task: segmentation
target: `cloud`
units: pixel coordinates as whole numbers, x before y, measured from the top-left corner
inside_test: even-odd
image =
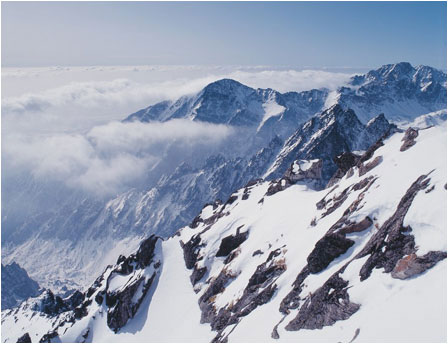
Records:
[[[173,167],[177,159],[196,151],[213,150],[230,137],[233,131],[226,127],[180,120],[150,124],[117,122],[132,113],[156,102],[198,92],[209,83],[222,78],[231,78],[255,88],[273,88],[282,92],[299,91],[323,87],[334,89],[348,80],[351,74],[311,70],[280,69],[263,66],[246,67],[200,66],[160,66],[110,67],[2,68],[2,148],[5,174],[14,174],[14,168],[27,168],[35,178],[58,180],[71,187],[102,194],[109,194],[130,187],[142,179],[154,166],[162,164],[167,168]]]
[[[68,187],[81,189],[102,196],[116,193],[131,187],[143,179],[151,168],[162,159],[169,159],[173,157],[168,148],[174,148],[174,154],[181,152],[185,154],[191,154],[202,146],[213,147],[221,143],[233,133],[232,129],[223,125],[216,125],[193,122],[181,119],[177,119],[163,123],[128,123],[114,122],[101,126],[95,127],[86,134],[54,134],[39,136],[31,136],[13,134],[3,137],[3,158],[7,165],[13,169],[19,168],[28,170],[36,180],[46,181],[53,180],[64,182]],[[12,173],[8,169],[5,174]],[[173,160],[173,167],[177,164]]]

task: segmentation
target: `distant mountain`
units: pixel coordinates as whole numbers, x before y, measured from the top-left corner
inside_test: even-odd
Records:
[[[26,271],[17,264],[13,262],[13,263],[6,265],[1,264],[1,285],[2,289],[1,300],[2,310],[14,307],[20,304],[24,300],[30,297],[34,297],[40,294],[40,288],[37,282],[36,282],[29,277]]]
[[[148,107],[128,116],[124,121],[140,121],[144,122],[157,121],[166,121],[177,118],[186,118],[196,121],[200,121],[218,124],[225,124],[233,126],[253,128],[255,132],[260,132],[268,136],[268,141],[277,135],[283,138],[289,135],[291,130],[314,114],[321,110],[328,93],[325,89],[300,92],[288,92],[283,94],[271,89],[254,89],[230,79],[222,79],[210,84],[197,94],[192,96],[184,96],[173,102],[169,101],[164,101]]]
[[[378,69],[370,71],[363,75],[354,76],[350,81],[348,87],[341,87],[338,91],[331,95],[333,102],[340,104],[345,108],[351,108],[356,112],[361,121],[365,123],[377,114],[384,113],[387,118],[395,122],[411,120],[420,115],[439,110],[446,109],[447,89],[447,77],[445,73],[429,66],[420,66],[414,67],[405,61],[400,63],[385,65]]]
[[[400,63],[385,65],[376,70],[372,70],[365,74],[353,76],[347,85],[331,92],[325,89],[297,92],[280,93],[271,89],[253,89],[231,79],[223,79],[210,84],[196,95],[182,97],[175,101],[164,101],[148,107],[128,116],[124,121],[165,121],[175,118],[188,118],[192,120],[232,125],[253,127],[259,131],[272,133],[284,138],[291,134],[285,127],[295,127],[307,120],[314,114],[336,103],[355,111],[362,123],[366,123],[382,112],[391,121],[408,121],[420,115],[446,108],[447,84],[447,77],[445,73],[429,66],[413,66],[405,61]]]

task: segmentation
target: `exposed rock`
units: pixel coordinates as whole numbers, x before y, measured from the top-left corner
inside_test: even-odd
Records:
[[[247,285],[244,290],[242,296],[233,304],[226,308],[221,308],[214,316],[210,311],[208,314],[212,329],[217,331],[221,331],[230,325],[238,323],[238,319],[249,314],[259,306],[269,302],[278,287],[273,283],[278,276],[282,274],[287,269],[283,259],[276,260],[272,259],[279,254],[270,254],[266,262],[259,265],[254,273],[250,278]],[[222,338],[219,332],[216,338]],[[276,250],[270,253],[277,252],[280,254],[280,250]]]
[[[53,331],[46,334],[41,338],[39,342],[42,343],[49,343],[53,340],[52,339],[57,337],[58,335],[59,334],[55,331]]]
[[[333,159],[338,167],[338,169],[327,184],[326,189],[336,184],[340,180],[344,177],[349,170],[356,165],[360,158],[360,156],[355,154],[351,152],[344,152]]]
[[[346,236],[339,234],[330,234],[325,236],[316,243],[314,249],[307,258],[308,266],[310,272],[314,274],[319,272],[325,269],[333,260],[346,252],[355,242],[351,240],[344,237]]]
[[[285,329],[289,331],[296,331],[302,329],[321,329],[325,326],[331,326],[337,321],[347,319],[359,309],[360,305],[350,302],[349,296],[347,291],[348,287],[348,282],[339,277],[339,270],[321,287],[309,297],[301,307],[297,316],[293,320],[289,322]]]
[[[136,260],[140,268],[143,268],[149,265],[152,261],[154,254],[155,247],[159,237],[155,236],[156,235],[152,235],[147,239],[146,239],[141,243],[139,248],[136,254]]]
[[[360,328],[357,328],[355,331],[355,333],[353,337],[350,342],[351,343],[357,338],[360,332]]]
[[[193,235],[188,242],[184,244],[182,241],[180,243],[183,249],[184,259],[187,269],[192,269],[197,261],[198,259],[199,251],[201,246],[201,239],[199,235]]]
[[[238,196],[236,195],[232,195],[232,197],[231,195],[227,201],[226,201],[225,205],[230,205],[234,203],[238,198]]]
[[[432,185],[429,189],[425,190],[425,193],[429,193],[433,191],[435,189],[435,185]]]
[[[302,285],[305,279],[309,276],[310,272],[307,264],[298,275],[295,280],[293,284],[293,288],[286,296],[281,302],[279,309],[279,311],[285,315],[289,314],[290,309],[298,309],[301,300],[299,296],[302,290]]]
[[[280,178],[282,179],[270,181],[271,182],[266,193],[266,196],[270,196],[276,194],[276,193],[284,190],[293,184],[286,178]]]
[[[216,257],[225,257],[229,255],[229,253],[238,247],[247,239],[248,235],[248,231],[241,233],[240,234],[238,230],[236,235],[230,235],[222,239],[218,252],[216,253]]]
[[[30,336],[28,332],[26,333],[19,338],[17,339],[17,343],[31,343],[32,341]]]
[[[406,131],[402,140],[403,142],[402,146],[400,147],[400,151],[402,152],[407,150],[414,145],[415,145],[415,138],[419,135],[418,130],[414,129],[411,127],[409,127]]]
[[[402,279],[406,279],[423,272],[431,268],[438,262],[447,258],[447,252],[432,251],[420,257],[413,253],[404,257],[397,262],[391,274],[392,278]]]
[[[381,227],[371,238],[356,258],[364,257],[370,255],[360,271],[361,280],[364,280],[370,276],[371,272],[375,268],[384,268],[384,271],[388,273],[394,269],[397,263],[403,256],[412,254],[416,251],[415,247],[414,236],[402,234],[411,231],[411,227],[403,227],[403,221],[407,212],[411,205],[414,198],[419,191],[424,189],[428,186],[430,179],[426,175],[422,175],[412,184],[400,201],[395,212]]]
[[[357,223],[352,224],[344,228],[339,231],[342,234],[346,234],[350,233],[359,232],[363,231],[370,227],[373,223],[373,221],[369,218],[371,217],[365,217],[364,219]]]
[[[83,304],[74,309],[73,313],[75,318],[79,320],[80,319],[86,316],[88,313],[87,307],[91,304],[92,300],[86,300]]]
[[[361,176],[365,174],[377,166],[381,163],[383,159],[382,156],[378,156],[373,160],[365,164],[361,163],[359,166],[359,176]]]
[[[322,169],[323,163],[321,159],[317,160],[313,160],[309,161],[305,160],[294,161],[284,174],[284,178],[288,179],[291,184],[295,183],[299,181],[314,180],[318,180],[322,178]],[[304,164],[307,167],[303,167]]]
[[[190,277],[190,280],[193,286],[203,278],[207,271],[207,269],[206,267],[202,267],[200,268],[195,265],[193,271],[193,272]]]
[[[129,319],[134,317],[143,299],[148,291],[154,280],[156,274],[155,272],[147,282],[144,276],[131,284],[127,285],[125,289],[121,290],[117,293],[110,294],[106,293],[106,300],[109,298],[114,306],[110,308],[107,314],[107,324],[109,328],[116,332],[127,323]],[[134,300],[136,294],[140,287],[141,289],[141,294],[137,301]]]
[[[316,203],[316,206],[317,210],[322,210],[326,205],[329,201],[330,200],[326,200],[327,196],[333,192],[338,186],[339,185],[337,185],[333,187],[320,201]]]
[[[278,325],[276,325],[273,329],[273,331],[271,333],[271,338],[275,339],[279,339],[280,337],[278,331]]]
[[[235,276],[224,268],[216,278],[212,280],[206,290],[199,299],[199,306],[202,312],[201,315],[201,323],[211,323],[215,321],[216,315],[215,310],[213,304],[213,297],[218,294],[223,292],[225,288]]]
[[[331,206],[322,214],[321,218],[322,218],[332,213],[337,209],[344,203],[348,196],[350,187],[347,187],[347,188],[337,195],[334,196],[332,200],[333,202]],[[330,201],[330,200],[326,202],[325,206],[327,206]]]
[[[111,291],[107,290],[105,297],[106,304],[109,308],[107,314],[107,324],[109,328],[116,332],[127,323],[129,319],[134,317],[141,303],[156,277],[157,271],[154,271],[150,277],[144,275],[139,278],[128,281],[126,285],[121,289]],[[131,255],[120,264],[135,264],[139,269],[144,269],[152,263],[157,263],[153,261],[156,245],[159,239],[156,235],[151,235],[149,238],[144,240],[141,244],[135,255]],[[109,281],[117,274],[122,274],[123,267],[119,266],[112,271],[108,278],[107,285],[109,285]],[[88,304],[85,303],[79,312],[83,317]]]
[[[257,255],[261,255],[264,253],[262,251],[258,249],[259,250],[254,251],[252,255],[253,257]]]

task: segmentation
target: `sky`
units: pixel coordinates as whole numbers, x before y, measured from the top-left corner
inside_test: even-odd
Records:
[[[415,65],[424,64],[446,70],[446,2],[195,2],[2,2],[2,67],[49,66],[132,65],[252,65],[291,66],[302,68],[341,68],[345,67],[376,68],[382,64],[408,61]]]

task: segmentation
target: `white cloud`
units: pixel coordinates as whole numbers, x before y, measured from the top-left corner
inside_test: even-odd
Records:
[[[85,135],[79,134],[55,134],[36,136],[19,135],[15,134],[10,135],[6,134],[3,138],[3,158],[9,168],[26,168],[38,180],[56,180],[64,182],[69,187],[78,188],[101,195],[112,194],[121,191],[133,185],[144,177],[153,165],[162,159],[171,159],[170,152],[167,148],[176,145],[175,151],[189,153],[204,146],[212,147],[222,142],[232,134],[232,129],[223,125],[214,125],[178,119],[163,123],[128,123],[114,122],[101,126],[95,127]],[[12,173],[9,169],[6,173]]]
[[[183,95],[198,92],[209,83],[222,78],[231,78],[255,88],[272,88],[281,92],[305,90],[324,87],[334,89],[347,81],[351,74],[311,70],[277,70],[264,67],[219,67],[183,66],[142,66],[138,67],[91,67],[2,69],[3,91],[2,112],[11,115],[30,113],[35,117],[52,113],[51,123],[45,123],[46,128],[57,122],[68,122],[67,130],[73,127],[68,116],[74,116],[78,122],[85,122],[84,129],[96,124],[124,118],[131,113],[156,102],[166,99],[175,99]]]

